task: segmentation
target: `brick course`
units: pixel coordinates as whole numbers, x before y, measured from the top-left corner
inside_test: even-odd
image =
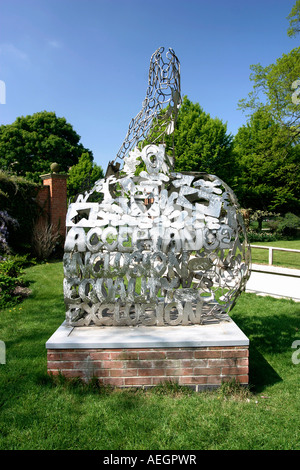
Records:
[[[162,382],[171,381],[192,387],[197,391],[203,388],[220,386],[222,382],[234,379],[241,384],[248,385],[248,363],[249,351],[247,346],[188,348],[110,349],[47,349],[48,373],[55,375],[61,374],[68,378],[79,377],[86,381],[96,376],[101,384],[116,387],[145,387],[157,385]]]

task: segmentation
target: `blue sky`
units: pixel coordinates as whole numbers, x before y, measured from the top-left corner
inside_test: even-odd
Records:
[[[265,66],[275,62],[277,58],[299,45],[299,37],[292,39],[287,36],[288,17],[295,0],[64,0],[3,0],[1,4],[0,23],[0,79],[6,84],[6,103],[0,105],[0,124],[10,124],[18,117],[45,110],[55,112],[57,116],[66,118],[80,136],[82,144],[93,152],[95,162],[105,169],[109,161],[114,159],[125,137],[130,121],[140,110],[146,93],[150,56],[160,46],[173,48],[181,63],[181,77],[182,95],[187,95],[190,100],[199,103],[205,112],[227,123],[228,132],[235,134],[240,126],[246,122],[246,116],[237,109],[237,103],[251,91],[252,84],[249,78],[251,64],[260,63]]]

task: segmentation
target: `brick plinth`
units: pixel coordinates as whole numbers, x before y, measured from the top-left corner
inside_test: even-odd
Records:
[[[48,373],[55,375],[61,374],[69,378],[79,377],[85,381],[98,377],[100,384],[116,387],[151,387],[163,382],[175,382],[180,385],[193,387],[196,391],[220,386],[223,382],[234,379],[241,384],[248,385],[248,362],[249,340],[233,321],[228,317],[227,321],[219,323],[207,325],[152,327],[151,326],[129,327],[73,327],[64,322],[46,343]]]
[[[55,375],[60,373],[67,378],[81,377],[85,382],[96,376],[101,384],[116,387],[137,387],[154,386],[162,382],[171,381],[183,386],[191,386],[197,391],[202,389],[220,386],[223,382],[234,379],[241,384],[248,385],[248,347],[244,346],[218,347],[188,348],[160,348],[98,349],[47,349],[48,373]]]

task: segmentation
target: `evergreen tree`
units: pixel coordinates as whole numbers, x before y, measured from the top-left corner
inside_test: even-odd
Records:
[[[290,211],[296,214],[300,212],[300,180],[299,176],[300,146],[292,143],[288,137],[287,129],[274,121],[269,111],[264,108],[259,108],[251,117],[248,123],[240,128],[234,139],[234,147],[235,159],[238,164],[238,173],[235,177],[234,189],[241,205],[246,208],[251,208],[255,210],[273,211],[283,213]]]
[[[233,136],[227,133],[227,126],[219,118],[211,118],[209,114],[205,113],[198,103],[193,103],[184,95],[179,112],[174,134],[166,137],[166,141],[169,155],[172,155],[172,148],[174,148],[175,156],[175,171],[191,171],[204,172],[214,174],[222,179],[229,184],[232,181],[234,164],[232,150],[232,144]]]
[[[97,180],[103,178],[104,176],[102,168],[93,162],[88,152],[84,152],[80,157],[78,163],[70,168],[68,180],[68,197],[70,198],[75,196],[80,193],[83,193],[85,190],[90,189]]]

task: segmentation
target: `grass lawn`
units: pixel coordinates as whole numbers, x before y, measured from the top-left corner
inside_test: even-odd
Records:
[[[300,253],[285,252],[279,251],[273,251],[273,265],[278,266],[292,268],[296,269],[300,269]],[[296,240],[285,240],[269,242],[254,242],[250,244],[252,245],[268,246],[276,247],[292,249],[300,250],[300,239]],[[269,251],[264,249],[251,248],[252,258],[252,262],[260,264],[268,264],[268,259]]]
[[[250,339],[250,380],[251,386],[249,390],[225,386],[218,390],[197,393],[185,388],[173,386],[157,387],[150,390],[114,390],[62,380],[55,381],[46,374],[46,354],[45,343],[64,320],[64,311],[62,285],[63,274],[61,262],[56,262],[27,268],[26,274],[31,283],[32,295],[16,307],[1,310],[0,339],[6,344],[6,364],[0,364],[0,450],[7,450],[178,450],[213,450],[220,449],[300,450],[299,420],[300,406],[299,381],[300,364],[292,362],[292,354],[297,351],[291,347],[293,342],[300,339],[300,304],[292,301],[258,297],[253,294],[243,294],[232,312],[233,319]],[[300,359],[300,354],[293,357]]]

